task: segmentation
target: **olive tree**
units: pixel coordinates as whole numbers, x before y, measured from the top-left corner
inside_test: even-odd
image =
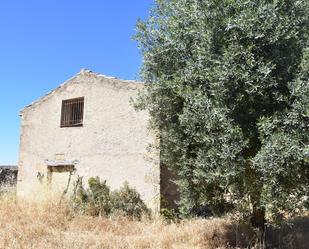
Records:
[[[219,214],[236,207],[244,214],[250,214],[252,225],[262,228],[266,221],[277,221],[284,212],[295,213],[303,208],[309,189],[309,45],[309,1],[302,0],[157,0],[154,5],[147,20],[138,22],[136,38],[143,55],[142,77],[146,84],[145,90],[140,96],[137,106],[142,109],[147,109],[151,116],[151,125],[158,133],[161,143],[161,161],[175,172],[177,184],[181,195],[180,210],[183,215]]]

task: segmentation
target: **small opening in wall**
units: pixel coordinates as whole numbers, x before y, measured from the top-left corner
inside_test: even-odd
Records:
[[[74,172],[75,170],[75,166],[73,165],[62,165],[60,166],[48,166],[48,171],[51,172],[59,172],[57,173],[66,172]]]
[[[82,98],[77,98],[73,99],[65,100],[62,101],[61,120],[61,127],[78,127],[83,126],[84,103],[84,97],[80,97]]]

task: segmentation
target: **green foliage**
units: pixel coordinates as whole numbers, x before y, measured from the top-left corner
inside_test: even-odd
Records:
[[[107,216],[114,214],[119,214],[139,219],[144,214],[149,214],[149,210],[142,200],[139,193],[135,189],[130,187],[127,183],[118,191],[111,192],[109,186],[107,186],[106,181],[101,181],[99,177],[89,178],[88,183],[89,188],[85,189],[81,181],[78,182],[76,188],[76,192],[72,198],[72,204],[74,209],[82,213],[94,216],[102,215]]]
[[[149,213],[149,210],[148,210],[146,205],[145,204],[142,200],[139,193],[135,189],[130,187],[127,182],[125,182],[123,187],[121,187],[119,191],[114,191],[112,195],[112,200],[113,206],[112,211],[116,213],[120,213],[125,215],[126,216],[137,218],[141,218],[142,215],[145,214]]]
[[[81,182],[77,187],[77,191],[75,196],[73,196],[72,201],[74,209],[79,210],[80,212],[95,216],[101,215],[106,216],[110,214],[112,205],[110,194],[110,188],[107,186],[106,181],[101,182],[99,177],[93,178],[93,177],[88,180],[89,189],[85,189]]]
[[[161,217],[165,219],[165,220],[169,222],[174,221],[176,221],[179,217],[179,212],[173,208],[171,208],[167,200],[162,196],[161,195],[160,201],[161,206],[160,213]]]
[[[242,208],[246,206],[253,216],[252,223],[258,226],[264,225],[265,211],[269,221],[276,221],[282,212],[289,211],[294,212],[302,208],[305,195],[309,192],[309,92],[308,82],[309,70],[309,1],[303,0],[157,0],[148,20],[138,23],[138,32],[136,36],[144,57],[142,75],[147,87],[136,105],[139,109],[147,109],[152,117],[151,122],[152,127],[157,130],[161,141],[161,160],[177,174],[177,183],[181,194],[180,209],[183,215],[198,215],[206,205],[214,215],[220,207],[224,212],[231,207]]]
[[[160,213],[161,217],[162,217],[167,221],[169,222],[174,221],[177,219],[177,215],[174,209],[166,208],[162,208],[160,211]]]

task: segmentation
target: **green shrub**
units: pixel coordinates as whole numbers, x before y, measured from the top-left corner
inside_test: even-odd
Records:
[[[139,193],[137,192],[135,188],[131,188],[128,184],[129,183],[125,182],[123,187],[118,191],[114,191],[112,194],[112,208],[113,212],[117,213],[121,213],[125,215],[126,216],[128,216],[136,218],[140,218],[144,214],[149,214],[149,210],[148,210],[146,205],[145,204],[142,200]]]
[[[169,222],[174,221],[178,218],[177,215],[177,214],[174,209],[168,208],[162,208],[160,211],[160,213],[161,217],[165,219],[165,220]]]
[[[165,220],[169,222],[174,221],[176,221],[179,217],[179,215],[178,210],[176,210],[170,206],[169,202],[167,200],[164,196],[161,196],[160,200],[161,202],[161,208],[160,213],[161,217],[165,219]]]
[[[89,215],[96,216],[103,215],[108,216],[112,214],[120,214],[131,217],[135,218],[140,219],[143,214],[149,214],[149,210],[145,204],[142,200],[139,193],[135,189],[130,187],[126,182],[123,187],[118,190],[111,192],[109,187],[106,183],[106,181],[101,181],[99,177],[93,177],[88,180],[88,189],[85,189],[80,178],[75,184],[74,193],[72,199],[72,205],[74,210],[81,213]]]
[[[99,177],[93,177],[88,180],[89,189],[85,189],[81,182],[77,183],[79,184],[76,188],[76,192],[73,198],[73,205],[74,209],[93,216],[104,215],[110,215],[111,209],[110,188],[107,186],[106,181],[101,182]]]
[[[90,197],[90,203],[89,201],[90,207],[89,205],[90,210],[89,210],[91,215],[109,215],[111,208],[110,188],[107,186],[106,181],[101,182],[99,177],[93,178],[93,177],[88,180],[88,181]]]

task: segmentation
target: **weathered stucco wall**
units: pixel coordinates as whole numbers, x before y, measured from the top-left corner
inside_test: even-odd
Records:
[[[27,107],[21,113],[21,133],[19,167],[17,190],[18,194],[25,197],[36,196],[42,191],[42,187],[48,176],[46,160],[52,161],[62,160],[79,162],[75,165],[76,171],[73,176],[73,181],[78,176],[83,176],[85,183],[90,176],[99,176],[102,180],[106,180],[112,189],[120,188],[126,180],[132,186],[136,188],[150,208],[157,212],[160,206],[160,175],[159,156],[157,152],[148,150],[149,144],[155,143],[155,137],[147,130],[148,120],[148,113],[135,111],[129,100],[136,97],[143,84],[111,78],[96,74],[82,69],[82,71],[55,90],[38,101]],[[60,121],[62,100],[70,99],[79,97],[85,97],[83,127],[60,128]],[[53,181],[64,190],[69,174],[58,173],[53,175]]]

